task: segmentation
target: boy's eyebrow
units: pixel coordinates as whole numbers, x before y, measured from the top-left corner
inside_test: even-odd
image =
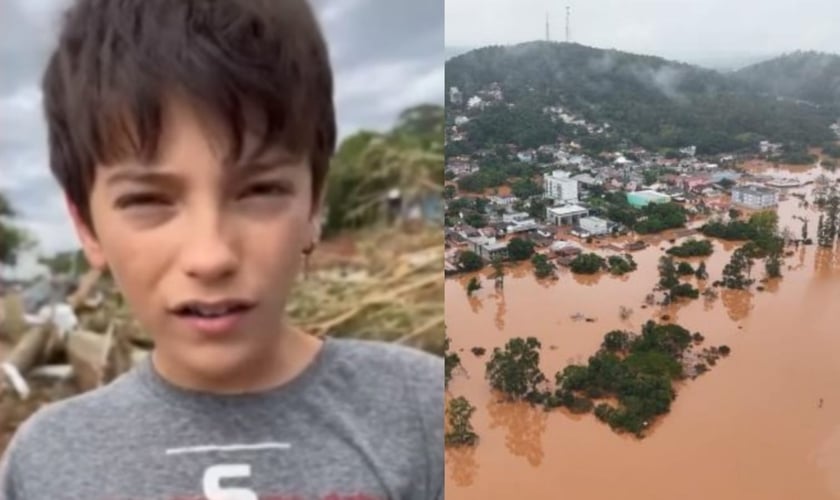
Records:
[[[276,170],[281,170],[295,165],[302,159],[298,156],[285,151],[272,151],[262,153],[243,160],[237,167],[233,169],[236,173],[248,176],[252,176]]]
[[[132,169],[121,169],[108,177],[105,182],[107,186],[112,186],[124,182],[128,182],[150,184],[163,184],[169,182],[177,181],[177,176],[167,172]]]

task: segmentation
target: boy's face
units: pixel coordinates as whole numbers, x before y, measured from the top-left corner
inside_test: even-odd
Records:
[[[136,317],[155,340],[158,360],[194,375],[213,379],[244,367],[275,345],[284,327],[284,311],[288,295],[302,264],[303,250],[318,238],[320,203],[313,204],[310,168],[305,159],[290,158],[283,150],[271,151],[243,165],[224,165],[226,150],[208,125],[213,121],[181,102],[173,102],[166,111],[158,161],[153,166],[126,162],[98,169],[89,202],[96,236],[74,215],[74,220],[86,253],[93,266],[108,266]],[[254,144],[247,139],[244,144],[246,155]]]

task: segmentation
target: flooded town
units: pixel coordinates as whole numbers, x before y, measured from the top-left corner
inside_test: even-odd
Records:
[[[446,323],[449,351],[447,478],[447,497],[466,499],[501,498],[569,498],[736,499],[840,499],[840,339],[837,335],[840,324],[840,250],[827,225],[835,225],[839,176],[834,148],[808,148],[795,163],[787,163],[783,144],[758,140],[751,153],[700,155],[692,144],[664,154],[632,146],[589,156],[575,141],[525,148],[512,143],[495,149],[517,166],[497,186],[476,190],[471,184],[486,162],[475,155],[447,156]],[[617,331],[633,346],[661,325],[678,325],[690,344],[675,352],[670,401],[635,424],[626,418],[634,402],[617,388],[615,395],[572,385],[573,374],[602,367]],[[759,238],[734,230],[760,224],[767,219],[776,249],[747,259],[745,274],[732,281],[733,269]],[[499,86],[491,86],[470,98],[451,87],[449,97],[469,109],[504,97]],[[513,367],[526,372],[527,388],[517,393],[498,373],[514,378]],[[456,116],[447,140],[464,141],[467,116]],[[545,111],[596,132],[602,129],[554,108]],[[618,363],[636,356],[631,347],[611,358]],[[680,275],[664,287],[669,266]],[[524,348],[512,339],[537,339]],[[840,135],[840,125],[831,124],[835,142]],[[523,368],[528,357],[537,363]]]

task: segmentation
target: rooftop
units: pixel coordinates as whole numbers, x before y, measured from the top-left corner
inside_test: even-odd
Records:
[[[560,216],[572,215],[588,211],[587,209],[578,205],[563,205],[565,206],[553,207],[548,208],[549,212],[555,215]]]
[[[733,192],[737,191],[743,194],[753,195],[757,196],[766,195],[772,195],[777,192],[773,189],[761,186],[751,185],[747,185],[745,186],[737,186],[733,188]]]

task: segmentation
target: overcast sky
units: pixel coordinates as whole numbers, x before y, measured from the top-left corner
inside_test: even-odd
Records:
[[[800,49],[840,53],[840,0],[530,0],[445,0],[446,44],[449,48],[472,48],[493,44],[509,44],[545,38],[545,16],[549,12],[551,40],[565,40],[565,6],[571,6],[571,41],[590,46],[665,56],[699,63],[771,56]]]
[[[399,112],[409,106],[422,103],[443,103],[444,22],[442,1],[386,0],[313,0],[329,43],[336,77],[336,102],[340,136],[344,137],[361,128],[389,129]],[[69,4],[68,0],[3,0],[0,4],[0,189],[22,214],[19,221],[36,236],[44,253],[77,247],[76,240],[69,224],[60,192],[48,170],[45,135],[38,84],[47,57],[55,41],[57,16]]]

